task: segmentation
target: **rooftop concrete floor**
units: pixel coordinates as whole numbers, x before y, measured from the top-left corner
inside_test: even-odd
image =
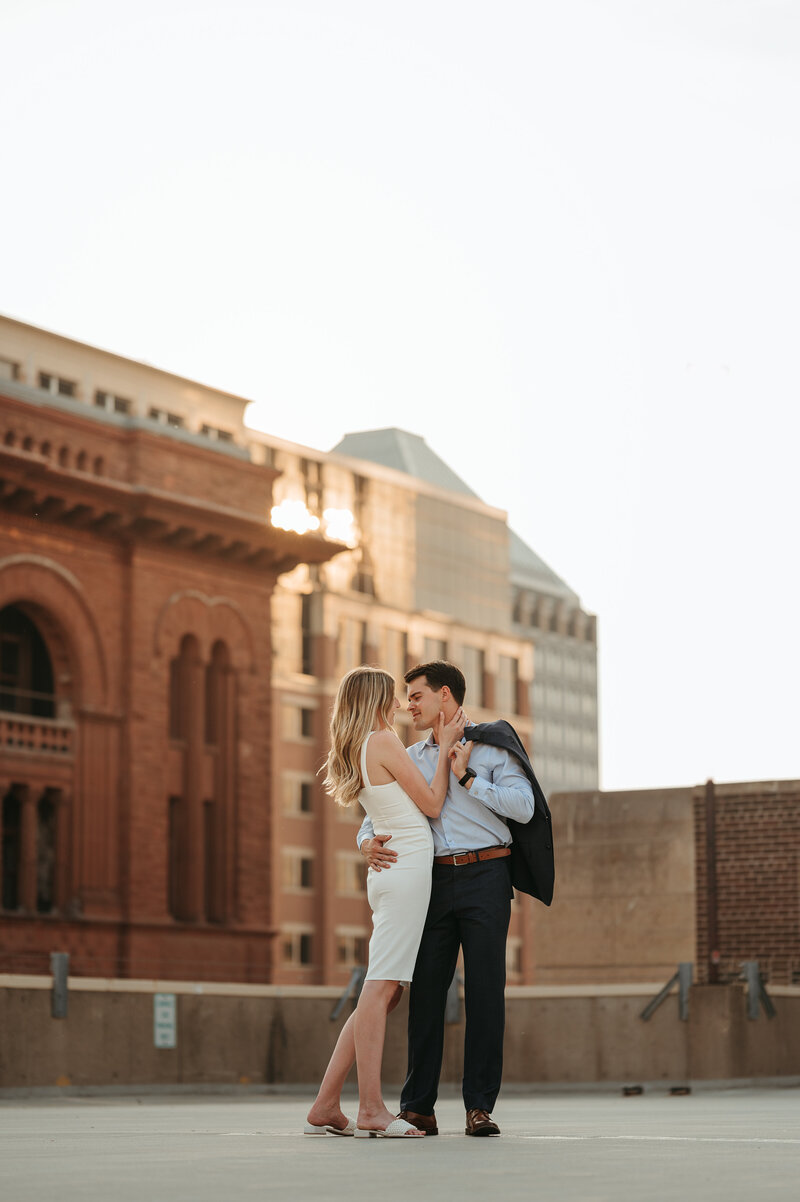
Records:
[[[283,1095],[72,1097],[22,1099],[0,1098],[0,1199],[4,1202],[226,1202],[240,1198],[340,1199],[346,1202],[470,1198],[535,1202],[659,1202],[666,1200],[781,1202],[800,1198],[800,1088],[707,1089],[680,1098],[654,1091],[627,1099],[618,1092],[515,1092],[502,1096],[494,1112],[504,1132],[500,1139],[467,1139],[463,1134],[463,1110],[452,1094],[438,1104],[441,1136],[412,1142],[304,1136],[300,1133],[311,1095],[294,1090]]]

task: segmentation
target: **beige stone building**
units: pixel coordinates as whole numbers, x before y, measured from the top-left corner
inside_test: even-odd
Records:
[[[352,514],[352,526],[340,531],[354,545],[324,567],[300,567],[283,579],[273,601],[275,728],[274,822],[282,862],[273,877],[273,902],[280,938],[276,945],[275,980],[288,982],[345,982],[353,966],[364,961],[370,930],[363,863],[354,842],[362,811],[340,811],[324,796],[318,771],[325,757],[327,723],[338,680],[345,671],[363,662],[383,665],[399,679],[414,662],[447,657],[461,664],[468,681],[466,703],[472,720],[508,717],[530,747],[534,737],[529,695],[533,678],[533,644],[513,630],[509,586],[509,540],[505,513],[448,486],[447,470],[419,438],[401,431],[384,431],[371,437],[412,449],[431,475],[442,467],[445,487],[406,471],[349,454],[352,438],[327,455],[253,434],[270,447],[270,458],[281,473],[274,492],[279,503],[302,506],[323,524],[341,514]],[[518,982],[533,979],[534,959],[529,927],[531,898],[516,903],[509,952],[509,976]],[[403,713],[396,724],[405,742],[417,738]]]
[[[547,794],[598,788],[599,782],[597,619],[583,610],[578,595],[511,530],[511,577],[514,630],[520,637],[531,640],[535,649],[535,672],[531,687],[530,708],[535,717],[534,751],[537,775]]]

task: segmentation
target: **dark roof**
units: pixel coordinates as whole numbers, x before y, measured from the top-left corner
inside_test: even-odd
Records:
[[[512,578],[520,584],[550,595],[557,595],[578,604],[579,600],[578,595],[509,527],[511,570]]]
[[[396,428],[349,433],[333,448],[333,452],[379,464],[397,470],[446,490],[479,499],[477,494],[429,447],[421,436]]]

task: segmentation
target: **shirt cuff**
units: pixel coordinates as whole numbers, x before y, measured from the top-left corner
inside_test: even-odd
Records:
[[[472,781],[471,787],[466,791],[472,796],[485,803],[487,802],[486,789],[489,783],[480,776],[476,776]]]

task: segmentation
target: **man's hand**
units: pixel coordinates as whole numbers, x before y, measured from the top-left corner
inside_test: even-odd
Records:
[[[451,770],[458,781],[463,776],[469,763],[470,754],[473,746],[472,740],[467,742],[456,744],[449,752],[451,763]]]
[[[384,868],[388,869],[397,858],[397,852],[384,846],[393,837],[389,835],[380,835],[362,840],[361,847],[361,854],[367,859],[368,866],[379,872]]]

